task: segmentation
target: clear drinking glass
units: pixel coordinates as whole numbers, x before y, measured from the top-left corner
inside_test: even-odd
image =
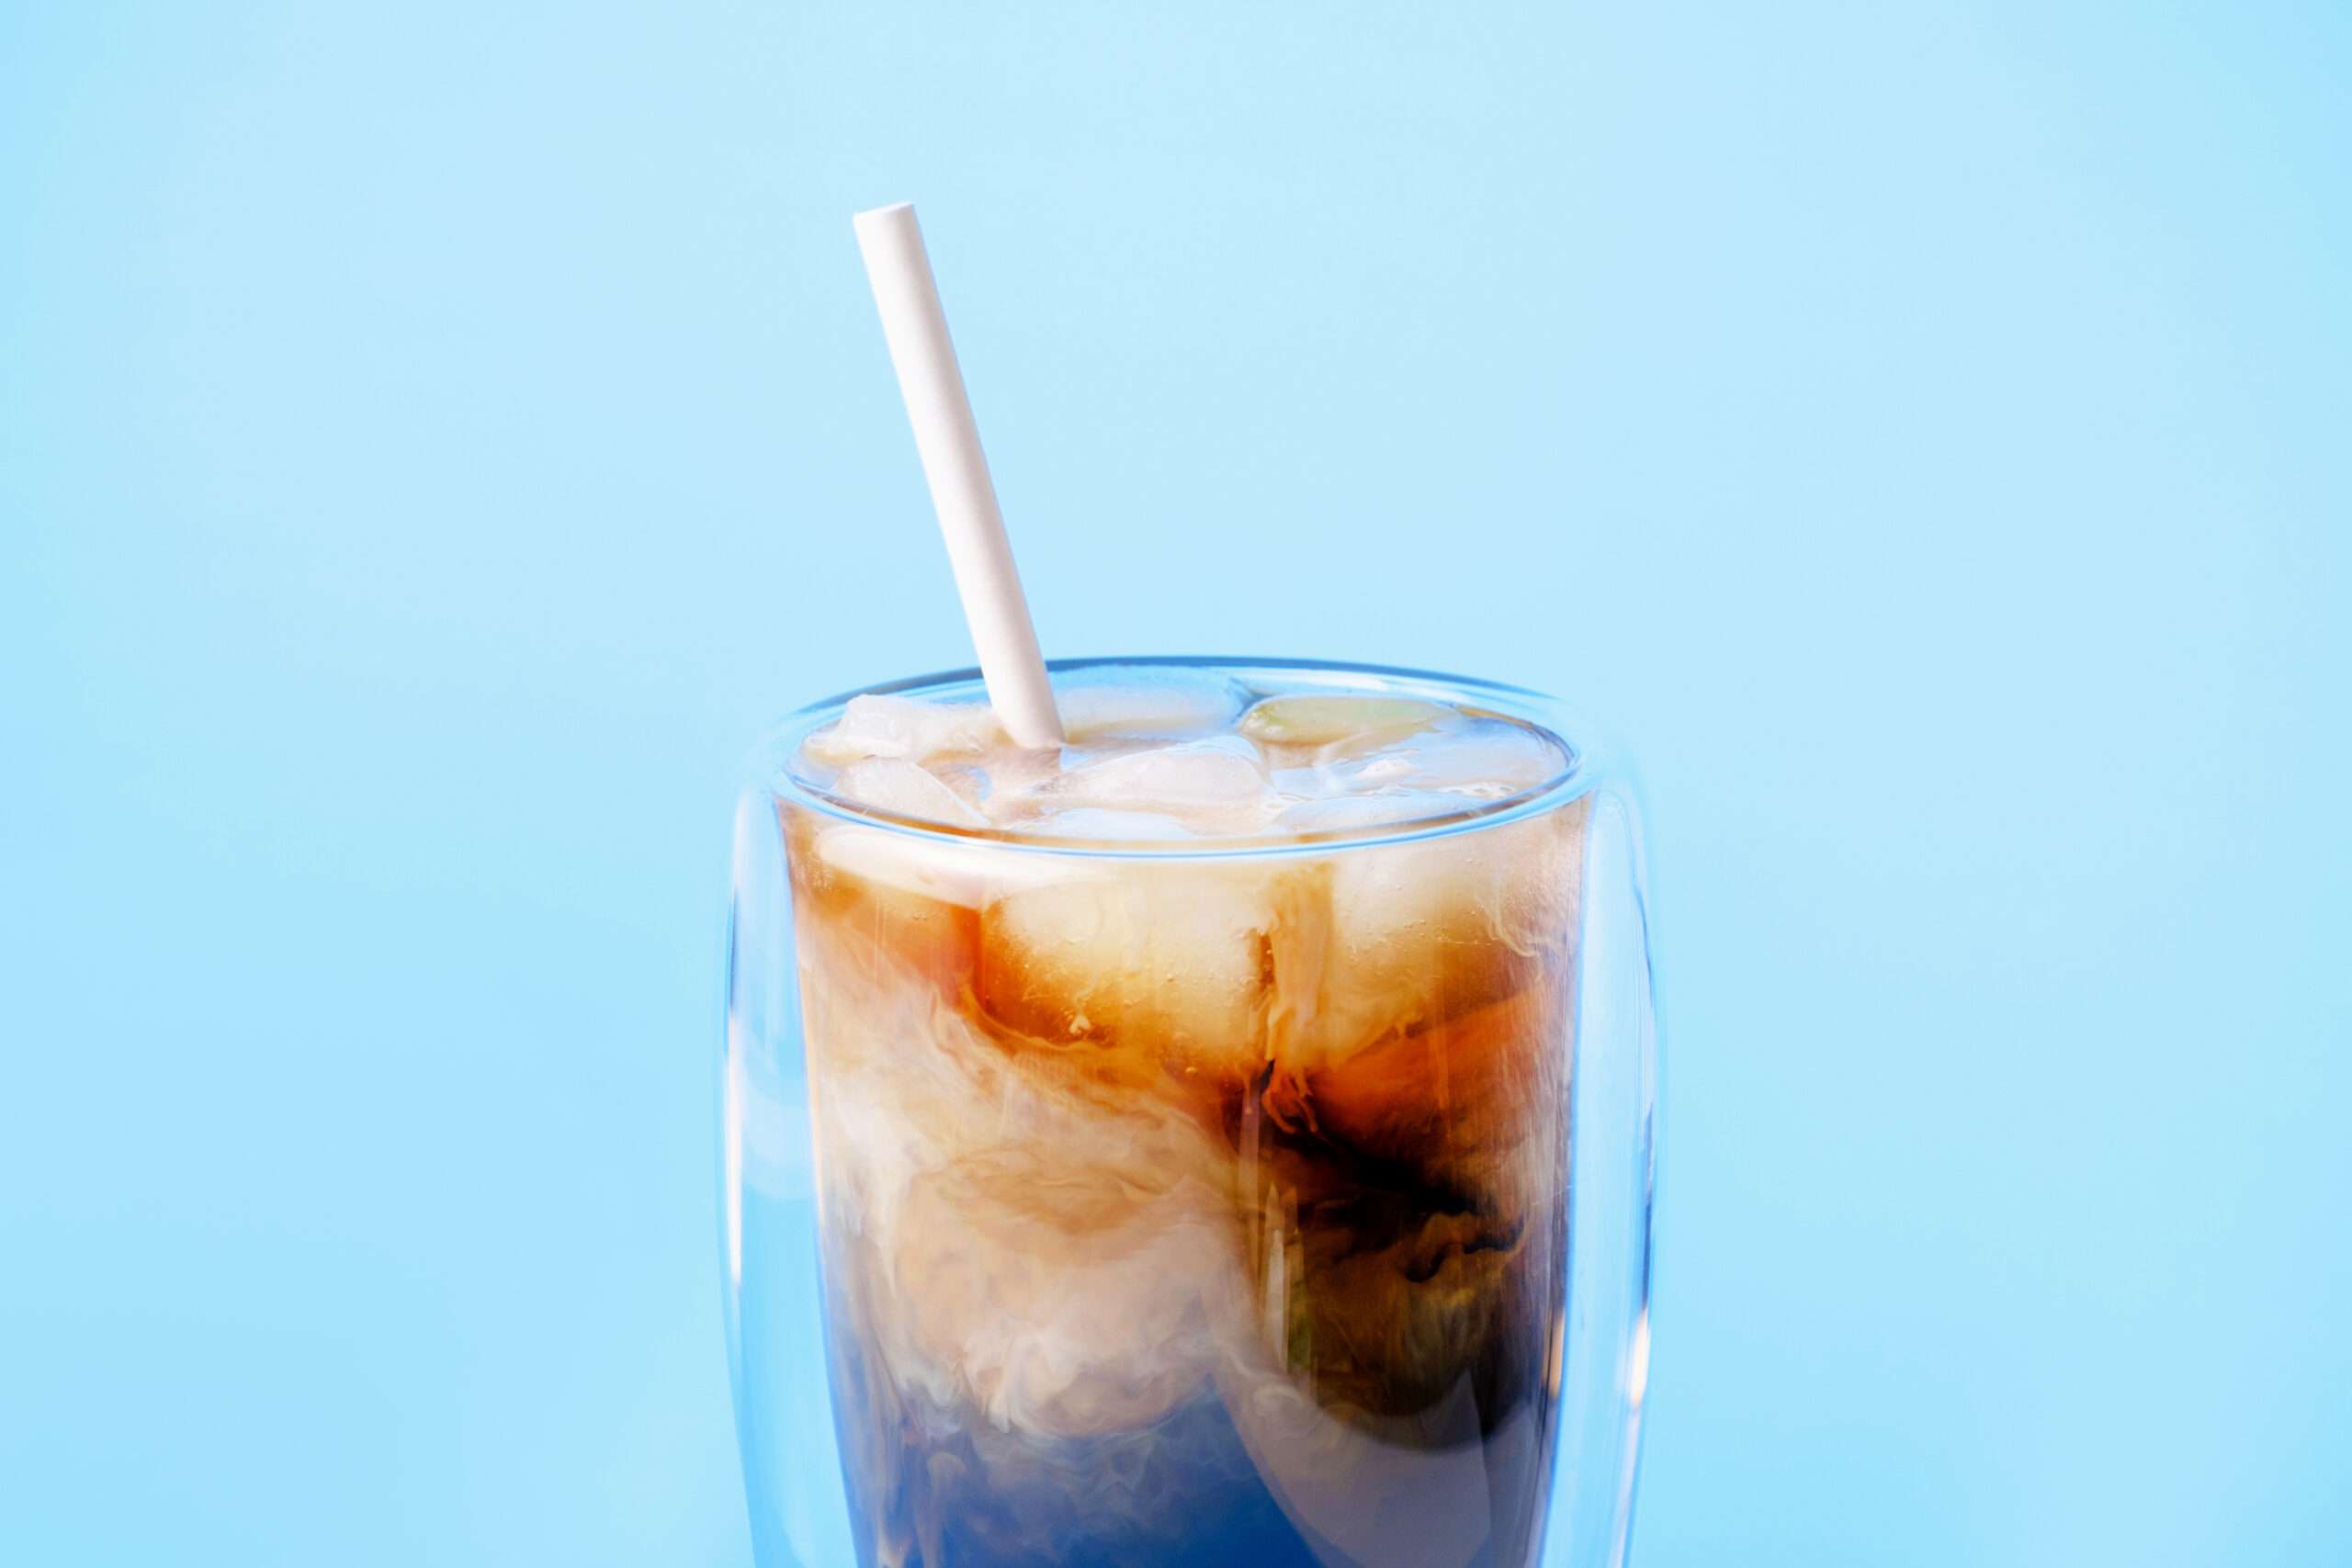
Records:
[[[758,751],[736,816],[720,1100],[726,1318],[755,1552],[763,1567],[1181,1562],[1385,1568],[1618,1564],[1626,1553],[1646,1363],[1655,1036],[1640,825],[1632,784],[1594,736],[1532,692],[1408,671],[1278,660],[1058,660],[1056,678],[1110,663],[1216,671],[1258,691],[1376,693],[1440,702],[1540,727],[1563,741],[1569,763],[1549,784],[1442,818],[1276,838],[1104,844],[926,825],[837,800],[794,773],[802,739],[839,716],[852,694],[802,709]],[[870,689],[951,701],[983,695],[970,670]]]

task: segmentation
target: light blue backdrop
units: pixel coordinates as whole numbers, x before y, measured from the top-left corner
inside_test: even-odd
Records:
[[[2337,4],[1252,5],[613,4],[116,5],[0,4],[0,1559],[23,1563],[741,1564],[746,1556],[715,1283],[710,1073],[726,833],[736,758],[788,705],[969,657],[846,220],[853,207],[919,201],[1048,650],[1316,654],[1475,671],[1562,692],[1627,740],[1649,781],[1670,1058],[1655,1374],[1637,1561],[1667,1564],[2339,1564],[2352,1560],[2352,11]]]

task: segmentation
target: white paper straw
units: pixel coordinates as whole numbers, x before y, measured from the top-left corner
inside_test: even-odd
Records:
[[[1030,749],[1059,745],[1064,735],[911,203],[856,213],[854,223],[992,707],[1010,738]]]

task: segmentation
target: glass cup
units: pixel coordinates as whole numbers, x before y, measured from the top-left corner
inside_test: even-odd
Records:
[[[1103,843],[929,825],[836,799],[794,773],[803,738],[838,716],[854,693],[802,709],[758,751],[736,816],[720,1100],[726,1322],[755,1556],[763,1568],[1182,1562],[1383,1568],[1618,1564],[1626,1552],[1645,1373],[1656,1067],[1642,840],[1633,784],[1593,735],[1541,695],[1487,682],[1400,670],[1283,660],[1057,660],[1057,677],[1108,664],[1215,671],[1258,691],[1373,693],[1433,701],[1540,727],[1563,742],[1568,765],[1546,785],[1439,818],[1256,839]],[[984,695],[969,670],[870,689],[946,701]]]

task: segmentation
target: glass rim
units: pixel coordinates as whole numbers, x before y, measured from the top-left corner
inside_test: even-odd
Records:
[[[1559,740],[1568,754],[1567,767],[1542,784],[1492,800],[1473,800],[1460,812],[1333,829],[1183,840],[1102,840],[933,822],[850,801],[801,777],[791,764],[806,737],[856,698],[983,684],[982,671],[973,666],[877,682],[836,694],[795,709],[753,748],[747,770],[751,781],[778,797],[831,818],[911,839],[1027,854],[1173,861],[1267,856],[1410,842],[1487,829],[1566,807],[1589,793],[1603,776],[1606,745],[1548,694],[1506,682],[1406,667],[1339,660],[1264,656],[1150,655],[1066,658],[1046,660],[1051,673],[1103,667],[1204,668],[1242,679],[1254,671],[1297,679],[1340,677],[1331,684],[1431,698],[1539,725]]]

